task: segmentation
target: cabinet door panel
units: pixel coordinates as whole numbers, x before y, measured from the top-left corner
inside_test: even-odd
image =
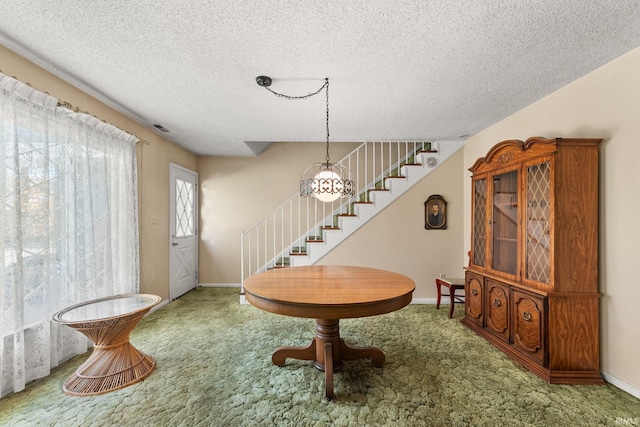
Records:
[[[492,280],[487,280],[486,286],[485,309],[485,327],[508,343],[509,340],[510,325],[509,318],[509,286],[504,284],[499,283]]]
[[[475,265],[481,267],[486,267],[487,263],[487,227],[488,223],[487,214],[487,178],[476,179],[472,182],[473,188],[473,207],[472,230],[472,238],[473,242],[471,262]]]
[[[512,323],[513,335],[513,346],[542,365],[546,365],[544,333],[546,321],[545,298],[526,293],[518,290],[513,290],[512,300],[513,302],[513,319]]]
[[[492,216],[491,220],[492,226],[492,268],[503,273],[513,276],[517,275],[518,240],[518,171],[514,170],[509,172],[494,175],[492,181]]]
[[[483,282],[483,277],[468,273],[466,275],[465,302],[466,316],[474,322],[483,327]]]
[[[552,232],[553,226],[552,222],[551,175],[551,160],[538,162],[526,166],[525,183],[526,208],[525,215],[525,250],[524,255],[525,279],[534,281],[543,284],[550,284],[552,275],[551,267],[552,247]]]

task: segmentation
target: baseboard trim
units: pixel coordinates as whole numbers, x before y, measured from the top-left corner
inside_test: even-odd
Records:
[[[169,300],[165,300],[160,303],[151,308],[151,309],[145,316],[150,314],[163,307],[168,304],[169,304],[170,301]]]
[[[640,389],[630,385],[619,379],[602,371],[602,375],[605,381],[630,394],[635,397],[640,399]]]
[[[218,283],[199,283],[199,286],[204,287],[211,287],[230,288],[241,288],[241,284],[237,283],[224,284]]]
[[[411,302],[411,304],[436,304],[437,300],[436,298],[413,298]],[[441,300],[441,304],[449,304],[449,297],[442,297]]]

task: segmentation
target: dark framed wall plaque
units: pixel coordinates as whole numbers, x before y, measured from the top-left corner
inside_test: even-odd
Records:
[[[447,229],[447,203],[443,197],[439,195],[432,195],[424,202],[425,212],[425,229],[429,230],[434,229],[438,229],[440,230]]]

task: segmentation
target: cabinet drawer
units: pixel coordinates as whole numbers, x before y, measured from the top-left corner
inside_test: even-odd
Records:
[[[465,309],[467,318],[481,326],[483,326],[483,293],[484,285],[482,276],[480,276],[467,272],[465,278],[466,283],[465,294]]]
[[[508,285],[497,282],[493,280],[487,279],[486,283],[485,306],[484,310],[485,320],[485,328],[506,342],[509,342],[510,334],[510,319],[509,312],[510,307],[509,302],[510,288]]]
[[[545,343],[546,313],[546,298],[540,296],[527,293],[520,290],[512,289],[512,317],[513,347],[534,360],[541,365],[546,366],[546,347]]]

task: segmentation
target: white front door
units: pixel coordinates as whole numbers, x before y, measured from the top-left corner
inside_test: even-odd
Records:
[[[197,262],[198,258],[197,199],[198,201],[197,182],[198,178],[197,173],[170,163],[170,279],[170,299],[172,300],[195,288],[198,281]]]

